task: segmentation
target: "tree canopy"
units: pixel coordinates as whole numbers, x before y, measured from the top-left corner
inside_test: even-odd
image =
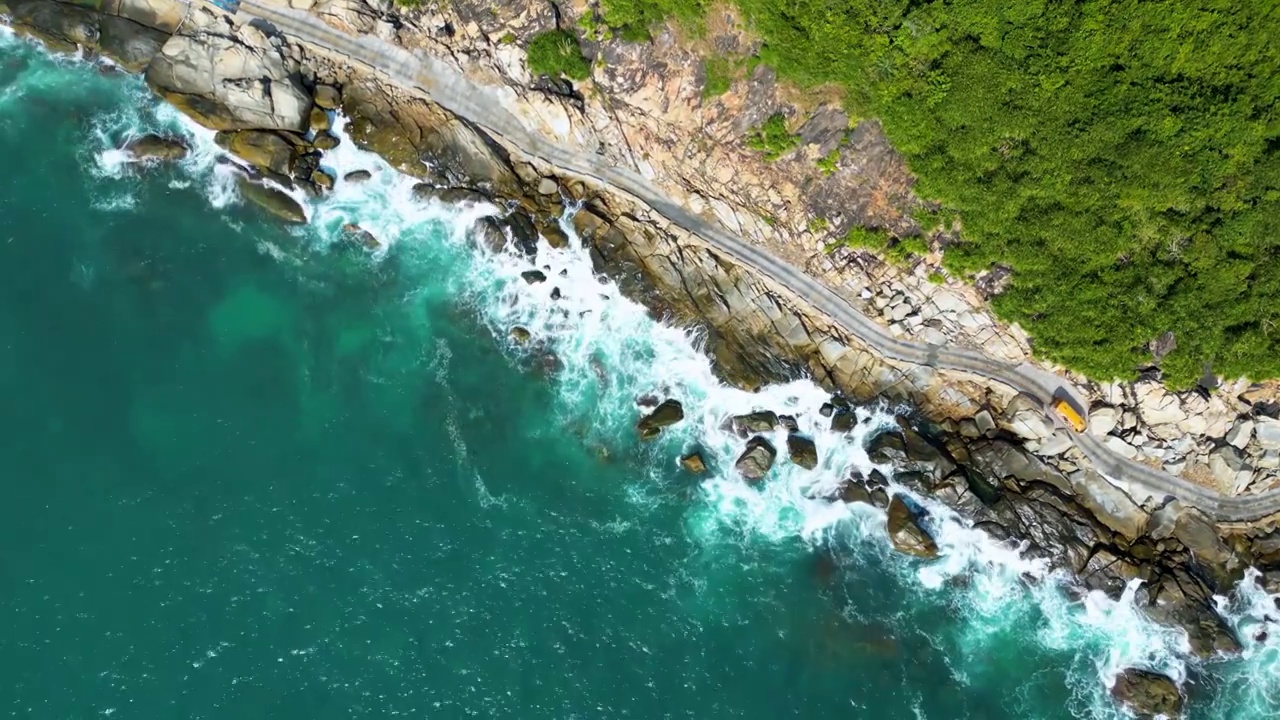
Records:
[[[993,302],[997,313],[1031,332],[1037,352],[1096,378],[1129,377],[1152,360],[1147,343],[1170,330],[1178,346],[1161,363],[1166,379],[1176,386],[1190,386],[1209,368],[1223,376],[1280,377],[1280,9],[1278,0],[910,0],[733,0],[763,41],[759,57],[801,88],[833,83],[843,87],[852,111],[877,116],[919,179],[918,193],[960,213],[964,241],[946,249],[944,261],[952,272],[972,273],[999,263],[1013,268],[1013,285]],[[673,13],[673,0],[603,0],[606,23],[612,9],[632,23],[656,21]],[[682,3],[682,17],[702,4]]]

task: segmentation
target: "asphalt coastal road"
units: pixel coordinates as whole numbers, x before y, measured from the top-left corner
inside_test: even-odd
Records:
[[[536,138],[506,109],[500,91],[472,83],[441,62],[371,36],[352,37],[325,24],[314,15],[246,0],[237,15],[239,21],[267,21],[280,31],[326,53],[380,73],[402,87],[426,94],[431,100],[516,147],[530,157],[541,159],[567,174],[626,192],[721,253],[762,275],[824,314],[886,358],[943,370],[957,370],[992,380],[1046,401],[1058,393],[1066,393],[1087,409],[1082,393],[1067,380],[1029,364],[1012,365],[972,350],[900,340],[813,278],[775,256],[736,237],[665,198],[662,192],[637,173],[609,164],[599,157],[550,143],[544,138]],[[1094,434],[1070,432],[1072,440],[1102,474],[1133,495],[1174,496],[1222,521],[1247,521],[1280,512],[1280,490],[1243,498],[1227,496],[1125,458],[1108,449]]]

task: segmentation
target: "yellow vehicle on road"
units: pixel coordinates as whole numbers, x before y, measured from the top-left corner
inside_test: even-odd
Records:
[[[1086,420],[1077,410],[1071,402],[1064,397],[1060,396],[1053,399],[1052,407],[1053,409],[1065,423],[1071,427],[1075,432],[1080,433],[1085,431],[1087,427]]]

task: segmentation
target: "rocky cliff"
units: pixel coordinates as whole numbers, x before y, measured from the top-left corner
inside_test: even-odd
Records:
[[[897,432],[879,435],[867,449],[873,459],[901,468],[896,482],[957,507],[993,536],[1029,540],[1031,552],[1077,574],[1083,587],[1118,595],[1133,578],[1145,581],[1140,599],[1155,618],[1186,627],[1194,651],[1205,656],[1238,650],[1239,644],[1212,609],[1211,595],[1228,591],[1249,564],[1261,567],[1270,591],[1280,591],[1280,535],[1268,521],[1224,525],[1177,501],[1131,493],[1100,476],[1045,412],[1044,403],[986,379],[888,360],[790,293],[720,254],[630,194],[569,175],[522,147],[319,48],[288,39],[261,22],[246,23],[167,0],[104,0],[100,3],[0,0],[15,27],[59,49],[92,48],[145,75],[156,92],[220,135],[219,142],[255,167],[256,176],[321,192],[334,181],[318,170],[318,154],[331,142],[324,110],[340,105],[350,118],[352,138],[423,180],[421,197],[494,198],[513,209],[510,215],[483,223],[476,235],[491,247],[536,252],[533,234],[540,230],[553,243],[569,242],[555,225],[567,201],[581,204],[573,222],[601,272],[617,279],[627,294],[678,322],[706,327],[710,350],[724,379],[748,387],[804,374],[835,392],[830,411],[832,427],[849,430],[847,403],[883,400],[913,408]],[[671,32],[655,38],[659,52],[647,53],[619,40],[591,41],[587,50],[601,61],[591,80],[581,84],[529,76],[521,43],[535,32],[574,23],[586,6],[461,0],[405,14],[387,2],[293,0],[293,5],[350,34],[372,34],[421,51],[495,90],[532,133],[555,142],[589,148],[650,178],[678,201],[803,267],[899,334],[970,344],[1013,360],[1029,357],[1028,340],[1015,328],[1000,327],[983,308],[978,288],[929,282],[927,261],[905,270],[864,255],[821,253],[830,237],[813,219],[826,218],[834,232],[853,223],[908,223],[911,177],[871,121],[854,125],[833,106],[796,101],[760,68],[715,100],[703,99],[701,66]],[[1273,482],[1266,471],[1280,455],[1273,391],[1266,387],[1210,395],[1173,395],[1152,381],[1133,384],[1088,384],[1095,399],[1090,430],[1156,462],[1235,493]],[[928,525],[908,504],[891,504],[886,477],[849,477],[838,500],[873,503],[889,510],[891,536],[905,551],[928,555]],[[793,157],[767,164],[743,145],[748,131],[772,112],[807,113]],[[728,16],[711,30],[714,42],[750,42]],[[813,165],[832,146],[841,148],[839,164],[829,174]]]

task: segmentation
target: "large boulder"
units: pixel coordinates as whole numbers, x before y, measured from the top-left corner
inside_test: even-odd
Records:
[[[132,155],[135,160],[177,161],[186,157],[189,151],[185,142],[177,138],[168,137],[152,134],[147,134],[130,141],[123,148]]]
[[[1079,503],[1086,508],[1102,523],[1131,542],[1135,540],[1144,533],[1149,515],[1127,494],[1093,470],[1080,470],[1069,475],[1069,480]]]
[[[892,545],[900,552],[923,558],[935,558],[938,554],[938,548],[934,540],[921,524],[918,511],[908,505],[903,495],[894,495],[888,506],[887,529]]]
[[[747,480],[754,483],[764,478],[775,462],[777,451],[768,440],[761,436],[755,436],[748,441],[746,448],[735,462],[735,469]]]
[[[277,189],[254,182],[250,179],[242,176],[238,178],[238,188],[243,197],[281,219],[291,223],[305,223],[307,219],[305,212],[300,204],[289,195]]]
[[[883,432],[871,439],[866,448],[869,459],[874,463],[890,465],[898,469],[919,472],[926,476],[930,485],[940,481],[954,472],[957,466],[946,452],[936,447],[911,427],[905,418],[898,418],[898,431]]]
[[[1111,689],[1111,696],[1142,720],[1149,720],[1161,716],[1171,720],[1181,717],[1184,700],[1176,683],[1167,676],[1149,671],[1133,668],[1129,668],[1120,673]]]
[[[771,432],[779,426],[779,417],[775,412],[764,410],[731,417],[731,426],[736,433],[743,437],[756,433]]]
[[[132,73],[140,72],[146,68],[154,57],[158,54],[169,37],[168,33],[139,24],[126,18],[111,16],[105,16],[100,19],[99,49],[102,53],[116,62],[125,70]]]
[[[289,175],[293,173],[299,155],[297,146],[289,140],[274,132],[255,130],[246,130],[234,132],[219,132],[215,137],[215,142],[225,149],[255,166],[280,175]]]
[[[818,464],[818,458],[816,446],[814,440],[807,436],[793,432],[788,435],[787,440],[788,453],[792,462],[801,467],[811,470],[816,468]]]
[[[647,440],[657,437],[663,428],[680,422],[684,417],[683,404],[674,399],[667,399],[656,407],[652,412],[640,419],[637,423],[637,431],[641,438]]]
[[[225,21],[206,9],[193,9],[178,35],[173,36],[151,63],[145,78],[155,92],[202,125],[215,130],[271,129],[307,132],[313,99],[302,83],[297,63],[287,56],[283,47],[255,24],[245,24],[233,32]]]

